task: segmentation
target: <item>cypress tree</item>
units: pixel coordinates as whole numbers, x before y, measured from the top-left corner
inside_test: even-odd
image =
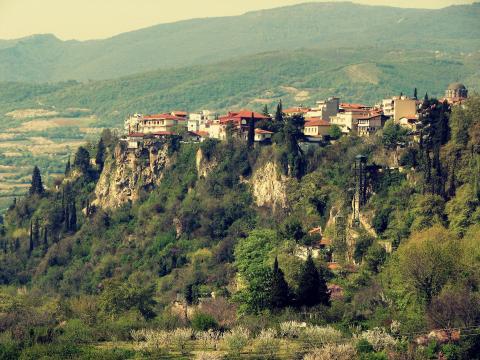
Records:
[[[252,111],[251,118],[249,119],[248,126],[248,134],[247,141],[248,147],[252,147],[254,144],[254,138],[255,134],[254,130],[254,114]]]
[[[97,146],[97,151],[96,155],[95,162],[99,169],[99,171],[102,171],[103,169],[104,164],[105,160],[105,145],[102,137],[101,137]]]
[[[30,234],[29,238],[28,253],[29,258],[34,248],[33,237],[33,224],[31,220],[30,225]]]
[[[276,309],[279,309],[289,305],[290,295],[290,291],[287,283],[285,280],[283,271],[279,267],[278,260],[276,257],[275,260],[272,274],[271,291],[271,306]]]
[[[70,218],[68,228],[69,231],[76,231],[77,226],[77,222],[76,209],[75,201],[74,198],[70,204]]]
[[[84,174],[86,174],[90,168],[90,155],[87,149],[81,146],[80,146],[77,151],[75,156],[74,165],[77,169],[78,169]]]
[[[268,117],[270,116],[269,114],[268,107],[265,103],[262,113],[263,115]]]
[[[414,95],[413,97],[416,101],[418,98],[417,88],[415,86],[414,91]]]
[[[309,254],[305,263],[302,269],[298,286],[297,299],[297,304],[300,306],[308,306],[308,307],[320,304],[328,306],[330,305],[330,297],[326,282],[322,275],[320,274],[313,261],[311,254]]]
[[[33,223],[32,234],[32,239],[34,246],[37,246],[40,242],[40,230],[39,221],[37,217]]]
[[[70,157],[69,155],[66,165],[65,170],[65,176],[69,176],[71,170],[71,166]]]
[[[48,248],[48,227],[46,226],[45,225],[44,230],[43,235],[44,233],[43,240],[43,244],[45,252]]]
[[[38,167],[34,166],[33,172],[32,175],[31,186],[29,190],[29,194],[32,195],[42,195],[44,192],[40,171]]]
[[[275,122],[279,123],[283,122],[283,110],[282,101],[280,100],[277,106],[277,107],[275,115]]]

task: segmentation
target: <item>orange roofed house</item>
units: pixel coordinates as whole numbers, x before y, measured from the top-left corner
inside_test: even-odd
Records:
[[[263,120],[267,120],[271,117],[249,110],[242,110],[237,112],[229,112],[228,114],[219,117],[218,121],[212,122],[209,127],[208,132],[209,130],[210,137],[215,138],[222,140],[226,139],[226,130],[228,125],[231,124],[233,128],[241,137],[245,139],[247,138],[249,122],[253,116],[254,125]],[[262,138],[271,137],[271,132],[270,134],[264,133],[256,133],[254,137]]]
[[[323,136],[328,135],[329,130],[331,125],[330,122],[320,118],[314,117],[310,118],[306,118],[304,126],[304,135],[308,138],[323,138]]]

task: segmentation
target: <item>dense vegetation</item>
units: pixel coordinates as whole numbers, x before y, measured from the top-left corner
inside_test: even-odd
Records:
[[[421,142],[414,142],[409,134],[393,124],[372,138],[343,137],[332,144],[308,145],[300,142],[301,117],[289,119],[278,114],[268,126],[278,129],[272,146],[254,147],[230,137],[227,142],[207,141],[201,144],[166,142],[171,161],[158,188],[142,190],[139,200],[116,209],[103,209],[93,205],[95,187],[105,162],[113,161],[114,154],[124,151],[113,134],[106,130],[98,144],[79,148],[71,163],[66,164],[65,178],[46,190],[35,168],[29,195],[14,202],[4,217],[0,241],[0,358],[15,358],[146,358],[166,356],[165,352],[189,359],[193,351],[209,349],[211,359],[226,353],[232,358],[244,353],[284,358],[321,359],[335,357],[341,359],[431,358],[442,352],[447,359],[478,359],[480,344],[479,320],[480,148],[480,98],[474,97],[463,106],[454,108],[427,98],[421,113]],[[251,191],[253,175],[272,160],[286,183],[288,200],[286,209],[258,208]],[[359,226],[350,225],[353,180],[352,165],[359,152],[367,156],[367,198]],[[432,329],[460,329],[460,339],[428,339],[416,347],[413,341]],[[321,226],[324,239],[331,239],[331,247],[308,254],[312,246],[316,250],[322,235],[308,230]],[[195,157],[199,149],[209,165],[207,175],[199,175]],[[327,291],[327,284],[342,288],[341,294]],[[328,268],[332,253],[339,267]]]
[[[480,9],[478,3],[441,9],[410,9],[342,3],[328,3],[312,3],[248,13],[240,16],[188,20],[170,24],[164,24],[116,36],[108,39],[82,42],[76,41],[61,41],[52,35],[39,35],[8,42],[0,42],[0,80],[6,81],[47,82],[52,81],[106,79],[162,68],[207,64],[266,51],[292,50],[317,46],[328,50],[331,56],[340,48],[362,48],[367,44],[372,47],[370,51],[376,56],[382,54],[382,48],[393,49],[423,49],[443,51],[454,53],[478,51],[480,35],[478,24]],[[354,61],[354,57],[348,56],[349,61]]]

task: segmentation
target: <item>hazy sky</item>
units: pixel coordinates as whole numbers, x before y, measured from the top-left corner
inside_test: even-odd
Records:
[[[82,40],[108,37],[120,33],[157,24],[192,18],[233,15],[237,15],[248,11],[302,3],[307,0],[0,0],[0,39],[11,39],[38,33],[52,33],[62,39],[77,39]],[[386,5],[404,7],[439,8],[454,4],[474,3],[474,0],[358,0],[354,2],[375,5]]]

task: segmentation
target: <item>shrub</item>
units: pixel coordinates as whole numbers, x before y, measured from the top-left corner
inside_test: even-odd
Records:
[[[328,344],[320,348],[315,349],[304,357],[304,360],[351,360],[356,358],[356,352],[352,344]]]
[[[391,335],[387,333],[385,329],[376,327],[376,328],[362,332],[358,337],[358,341],[365,340],[372,345],[374,350],[378,352],[391,349],[396,347],[397,341]]]
[[[262,358],[269,359],[275,359],[279,351],[280,345],[279,339],[276,338],[277,332],[273,329],[264,329],[254,340],[253,348],[255,353],[262,356]]]
[[[327,344],[336,343],[342,339],[342,333],[330,326],[323,327],[317,326],[308,326],[301,332],[300,339],[303,341],[306,348],[313,348]]]
[[[63,333],[60,337],[60,340],[63,341],[77,344],[84,343],[88,343],[93,340],[91,328],[84,324],[81,320],[77,319],[72,319],[67,322],[63,329]]]
[[[193,337],[193,333],[192,329],[186,328],[178,328],[168,334],[169,340],[171,343],[173,349],[179,352],[183,355],[188,355],[191,350],[191,341]]]
[[[210,349],[216,350],[218,349],[218,345],[220,341],[223,337],[223,334],[221,332],[212,330],[210,329],[211,330],[198,332],[195,334],[195,338],[201,342],[202,348],[203,349],[207,349],[212,348]]]
[[[132,339],[136,342],[135,349],[139,351],[145,351],[159,353],[166,351],[170,342],[170,337],[168,331],[158,331],[152,330],[142,329],[140,330],[135,330],[131,332]]]
[[[224,341],[229,351],[229,355],[234,356],[239,356],[242,350],[248,345],[250,337],[250,333],[247,328],[240,327],[236,327],[224,335]]]
[[[365,339],[362,339],[358,341],[356,345],[356,350],[360,353],[369,353],[374,352],[374,349],[372,345]]]
[[[212,329],[216,329],[218,328],[218,324],[214,318],[210,315],[202,313],[196,313],[193,318],[191,322],[191,324],[194,330],[199,331],[206,331]]]
[[[213,353],[205,352],[202,351],[202,352],[197,353],[195,357],[195,360],[219,360],[223,359],[223,357],[222,355]]]
[[[279,335],[283,337],[290,338],[298,338],[303,330],[305,329],[306,325],[306,323],[302,323],[294,321],[286,321],[288,322],[284,322],[280,323],[279,327],[280,327]]]

